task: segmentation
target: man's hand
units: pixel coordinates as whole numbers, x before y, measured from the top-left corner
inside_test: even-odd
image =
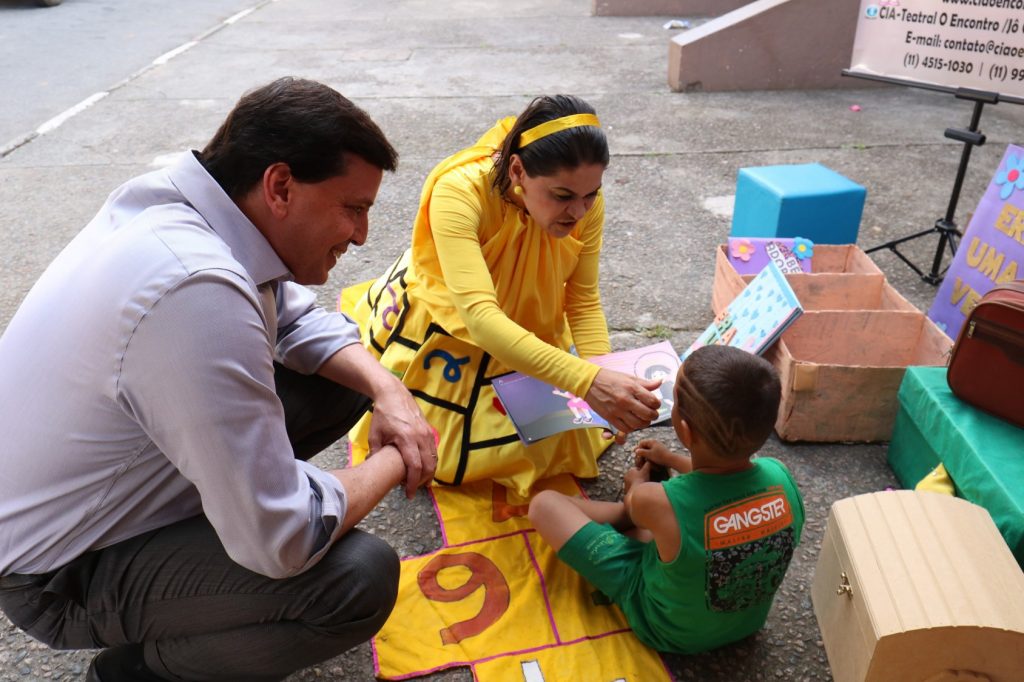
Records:
[[[404,463],[397,449],[391,446],[386,446],[375,453],[375,456],[353,467],[331,471],[345,489],[347,501],[345,517],[341,522],[341,532],[346,532],[359,523],[402,478],[404,471]]]
[[[590,407],[607,421],[615,432],[616,442],[622,444],[629,432],[648,426],[656,418],[661,401],[653,392],[661,386],[661,380],[657,379],[644,380],[624,373],[602,368],[598,373],[584,398]]]
[[[322,376],[367,395],[375,403],[368,441],[369,450],[372,455],[386,445],[392,445],[399,451],[406,470],[404,485],[407,497],[411,499],[414,495],[416,488],[432,480],[437,461],[437,445],[435,431],[426,421],[415,400],[401,381],[387,370],[361,344],[353,343],[339,350],[317,371]]]
[[[375,398],[368,442],[371,455],[385,445],[393,445],[400,452],[406,471],[404,483],[407,498],[412,499],[418,487],[429,482],[433,477],[437,462],[437,439],[435,430],[429,425],[412,396],[404,386],[396,380],[396,386],[393,390],[383,391]]]

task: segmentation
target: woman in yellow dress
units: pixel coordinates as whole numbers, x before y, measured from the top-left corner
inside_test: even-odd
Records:
[[[612,441],[597,429],[572,430],[524,447],[495,395],[490,380],[511,370],[527,374],[581,397],[614,428],[620,443],[628,432],[647,425],[656,416],[659,399],[651,392],[661,384],[599,367],[583,359],[611,351],[597,280],[605,210],[599,188],[609,159],[607,141],[592,107],[578,98],[561,95],[536,98],[521,115],[500,120],[473,145],[443,160],[425,180],[410,247],[354,306],[365,344],[411,391],[440,437],[435,481],[448,485],[490,478],[525,495],[536,480],[567,472],[586,478],[598,475],[596,460]],[[355,463],[379,445],[367,442],[371,412],[350,433]]]

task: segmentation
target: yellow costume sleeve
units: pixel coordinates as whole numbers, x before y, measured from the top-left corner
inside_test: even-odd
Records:
[[[565,312],[577,351],[581,357],[586,358],[611,352],[606,323],[599,291],[599,260],[603,237],[604,204],[603,197],[600,193],[586,218],[586,223],[581,234],[583,245],[578,264],[566,286]]]
[[[452,302],[474,342],[506,366],[582,396],[586,395],[599,370],[597,366],[546,343],[508,317],[498,301],[493,280],[481,249],[481,225],[489,216],[481,198],[475,193],[472,183],[461,182],[457,174],[449,174],[438,181],[434,188],[429,211],[429,219],[441,271]],[[607,332],[596,328],[605,322],[597,292],[597,258],[600,247],[603,206],[597,207],[596,202],[579,234],[588,238],[584,243],[585,257],[581,252],[581,262],[567,284],[567,312],[571,323],[581,324],[581,328],[571,327],[581,353],[603,350],[598,337],[604,335],[604,352],[607,352]],[[583,336],[577,341],[576,334],[581,332]],[[601,315],[596,319],[595,308]]]

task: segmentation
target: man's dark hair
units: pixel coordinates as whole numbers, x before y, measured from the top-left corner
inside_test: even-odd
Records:
[[[395,171],[398,155],[379,128],[365,112],[335,90],[315,81],[284,77],[244,94],[199,156],[199,161],[232,199],[238,199],[259,183],[267,167],[278,162],[286,163],[296,180],[306,183],[316,183],[345,173],[347,154],[354,154],[382,170]]]
[[[718,456],[738,460],[748,458],[760,448],[770,435],[775,424],[781,397],[780,380],[774,367],[761,357],[735,347],[720,345],[700,347],[687,357],[677,375],[675,390],[675,407],[683,419],[705,440]]]
[[[536,97],[519,116],[503,143],[493,171],[493,187],[502,195],[510,187],[509,166],[512,154],[519,154],[526,174],[531,177],[553,175],[563,169],[574,169],[584,164],[598,164],[607,168],[610,158],[606,137],[601,128],[593,126],[583,126],[566,129],[539,139],[524,147],[519,145],[521,133],[548,121],[575,114],[595,113],[594,108],[582,99],[567,95]]]

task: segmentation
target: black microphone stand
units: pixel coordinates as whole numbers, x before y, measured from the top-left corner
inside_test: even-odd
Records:
[[[957,173],[945,215],[937,221],[932,228],[880,244],[864,251],[870,253],[883,249],[889,249],[927,283],[936,285],[941,282],[948,267],[940,269],[945,251],[948,247],[951,257],[955,255],[962,234],[954,221],[955,214],[968,164],[973,147],[983,145],[986,140],[985,135],[979,132],[978,128],[984,104],[998,104],[999,94],[964,88],[955,91],[955,97],[974,101],[974,109],[968,129],[946,128],[944,136],[964,144]],[[898,247],[903,244],[932,234],[938,234],[939,238],[933,258],[930,271],[925,273],[904,254],[899,251]]]

